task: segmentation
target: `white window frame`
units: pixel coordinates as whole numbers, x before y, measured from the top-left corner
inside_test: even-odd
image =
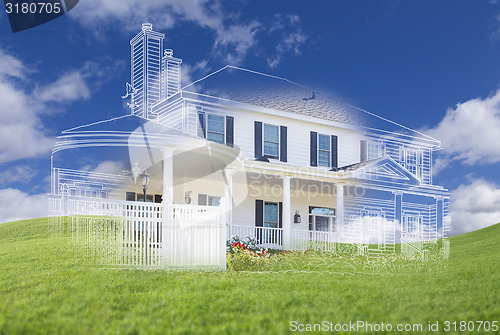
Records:
[[[335,232],[336,230],[336,209],[334,208],[330,208],[322,206],[310,206],[312,209],[317,208],[326,208],[332,210],[333,210],[334,215],[327,215],[313,214],[311,210],[309,212],[309,231],[319,231],[321,230],[316,230],[316,217],[324,217],[328,219],[328,232]]]
[[[263,156],[272,159],[280,160],[281,132],[281,127],[278,125],[266,123],[263,123],[262,130],[262,152]],[[278,137],[277,142],[266,141],[265,138],[265,131],[266,125],[269,126],[276,127],[278,130]],[[271,143],[276,143],[277,145],[277,156],[265,154],[265,144],[266,142]]]
[[[421,164],[421,157],[422,153],[419,149],[407,148],[403,148],[403,158],[402,156],[403,165],[409,172],[413,174],[418,178],[420,178],[420,174],[422,169]],[[415,162],[410,163],[408,160],[409,154],[410,152],[415,154]]]
[[[218,207],[220,204],[221,197],[219,196],[213,196],[207,195],[207,205],[210,206],[214,207]],[[213,205],[212,202],[214,199],[218,199],[219,205]]]
[[[331,160],[332,151],[331,140],[331,136],[329,135],[317,133],[317,166],[320,167],[325,167],[330,168],[331,166]],[[328,138],[328,144],[329,150],[320,149],[320,136],[324,136]],[[328,152],[328,165],[321,165],[320,162],[320,151],[324,152]]]
[[[382,143],[378,141],[373,141],[367,140],[366,143],[366,155],[367,161],[376,159],[384,156],[384,147]],[[376,154],[374,154],[374,150],[375,151],[379,152]]]
[[[265,201],[263,211],[264,211],[263,216],[263,220],[262,224],[264,228],[279,228],[279,219],[280,221],[279,214],[279,203],[275,202],[271,202]],[[266,205],[275,205],[276,207],[276,227],[274,227],[266,226],[266,222],[267,223],[270,221],[266,221]],[[273,221],[272,223],[274,223]]]
[[[206,135],[205,135],[207,140],[217,143],[226,144],[226,135],[227,131],[226,126],[226,119],[225,115],[223,115],[215,113],[208,112],[204,112],[206,117],[205,123]],[[219,117],[223,119],[223,129],[224,127],[223,133],[212,131],[210,131],[208,126],[209,124],[208,120],[209,116],[215,117]],[[220,142],[219,142],[212,140],[209,139],[209,133],[218,134],[218,135],[222,135],[224,141]]]
[[[198,196],[202,195],[206,197],[206,205],[203,206],[207,206],[218,207],[214,205],[212,205],[212,200],[217,199],[218,197],[219,201],[219,206],[220,204],[220,200],[223,198],[219,196],[215,196],[204,193],[199,193]],[[198,204],[199,206],[199,203]]]
[[[423,216],[418,212],[412,212],[404,211],[402,214],[402,224],[401,231],[405,236],[405,238],[415,238],[419,239],[422,237],[424,225],[423,224]],[[409,221],[413,221],[412,224],[416,224],[411,231],[409,228]]]

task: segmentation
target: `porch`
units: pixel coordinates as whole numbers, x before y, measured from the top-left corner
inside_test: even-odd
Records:
[[[49,196],[49,209],[53,224],[67,219],[66,228],[76,247],[82,247],[89,264],[108,266],[121,266],[155,268],[225,268],[226,241],[236,235],[242,239],[248,236],[256,239],[260,248],[283,249],[286,231],[282,228],[231,225],[226,220],[228,212],[223,200],[219,206],[209,206],[176,204],[169,206],[157,203],[91,198],[62,194]],[[291,229],[289,233],[289,246],[286,250],[304,250],[311,249],[334,252],[338,235],[334,232]]]

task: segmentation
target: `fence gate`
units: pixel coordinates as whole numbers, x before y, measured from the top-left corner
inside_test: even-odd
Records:
[[[226,265],[226,224],[224,219],[222,207],[205,206],[173,205],[172,216],[166,220],[163,233],[165,243],[163,243],[164,252],[163,254],[165,267],[170,268],[210,268],[225,269]]]

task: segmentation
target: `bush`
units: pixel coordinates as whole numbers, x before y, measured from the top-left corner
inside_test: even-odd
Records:
[[[243,242],[239,241],[240,242],[233,242],[229,247],[230,250],[227,254],[227,263],[229,270],[236,271],[259,271],[264,270],[272,255],[266,250],[262,249],[254,251],[247,247]]]

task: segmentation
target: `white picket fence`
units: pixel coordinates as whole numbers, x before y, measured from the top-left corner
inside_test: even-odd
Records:
[[[84,252],[91,264],[101,265],[164,268],[216,268],[225,269],[225,247],[226,225],[222,213],[222,207],[183,205],[174,205],[168,208],[169,215],[164,221],[163,204],[123,201],[105,199],[50,195],[49,200],[49,208],[54,216],[64,216],[68,218],[72,237],[77,247],[83,247]]]
[[[225,246],[226,226],[223,207],[182,205],[174,205],[172,209],[172,216],[169,224],[165,226],[164,234],[166,241],[164,244],[164,261],[167,267],[172,268],[212,268],[225,269],[226,263],[226,250]]]

